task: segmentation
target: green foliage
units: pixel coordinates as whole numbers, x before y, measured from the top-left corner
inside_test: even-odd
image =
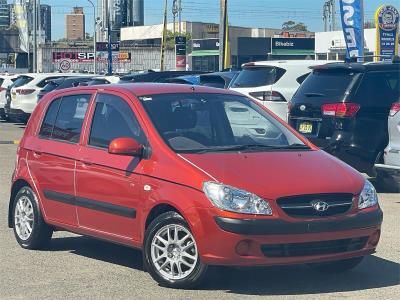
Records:
[[[168,30],[167,31],[166,44],[166,48],[169,49],[174,49],[175,45],[175,37],[180,36],[179,32],[175,32],[175,36],[174,33],[172,31]],[[186,37],[187,44],[192,38],[192,37],[190,33],[182,33],[181,35]]]
[[[297,32],[308,31],[307,28],[307,26],[303,23],[301,22],[297,23],[291,20],[287,21],[282,24],[282,30],[287,31],[292,31]]]

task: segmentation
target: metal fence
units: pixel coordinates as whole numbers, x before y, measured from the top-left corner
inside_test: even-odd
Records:
[[[38,55],[38,70],[41,72],[93,72],[93,48],[84,47],[80,48],[65,48],[40,47]],[[118,73],[126,73],[135,70],[160,69],[160,48],[151,47],[145,48],[129,48],[121,47],[119,52],[113,53],[113,72]],[[97,72],[102,73],[107,71],[107,52],[98,52],[97,67]],[[166,50],[165,55],[165,70],[171,70],[175,69],[175,55],[174,50]],[[118,54],[124,57],[119,59]]]

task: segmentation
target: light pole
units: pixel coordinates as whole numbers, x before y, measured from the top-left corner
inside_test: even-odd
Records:
[[[94,50],[93,48],[94,54],[94,64],[93,62],[94,74],[98,73],[97,72],[97,59],[96,42],[96,25],[97,27],[96,18],[96,8],[92,0],[87,0],[92,6],[93,7],[94,17],[94,21],[93,38],[93,44]]]

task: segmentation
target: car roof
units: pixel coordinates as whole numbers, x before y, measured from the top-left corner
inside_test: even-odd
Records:
[[[400,64],[398,63],[386,62],[369,62],[365,63],[357,62],[333,62],[335,63],[330,63],[322,65],[312,67],[312,69],[324,70],[336,69],[353,70],[359,72],[372,71],[377,70],[400,70]]]
[[[139,97],[141,96],[161,94],[182,93],[209,93],[235,95],[241,95],[240,93],[233,91],[216,88],[209,87],[205,86],[196,86],[179,84],[163,83],[127,83],[125,84],[111,84],[70,88],[61,90],[59,91],[63,93],[71,91],[76,91],[80,89],[87,91],[89,90],[98,91],[125,91],[135,95]]]
[[[319,65],[329,63],[333,61],[325,60],[273,60],[271,61],[259,61],[247,63],[243,64],[242,67],[261,66],[308,66]]]

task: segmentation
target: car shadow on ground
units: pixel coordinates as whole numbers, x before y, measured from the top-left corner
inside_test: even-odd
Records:
[[[357,268],[346,273],[336,274],[328,274],[320,273],[304,265],[271,267],[255,268],[210,267],[204,284],[198,289],[205,290],[223,290],[227,293],[249,295],[287,295],[318,294],[364,290],[394,286],[400,284],[400,264],[375,256],[368,256]],[[87,237],[78,236],[53,239],[48,251],[66,251],[78,255],[139,270],[143,270],[141,251]]]

